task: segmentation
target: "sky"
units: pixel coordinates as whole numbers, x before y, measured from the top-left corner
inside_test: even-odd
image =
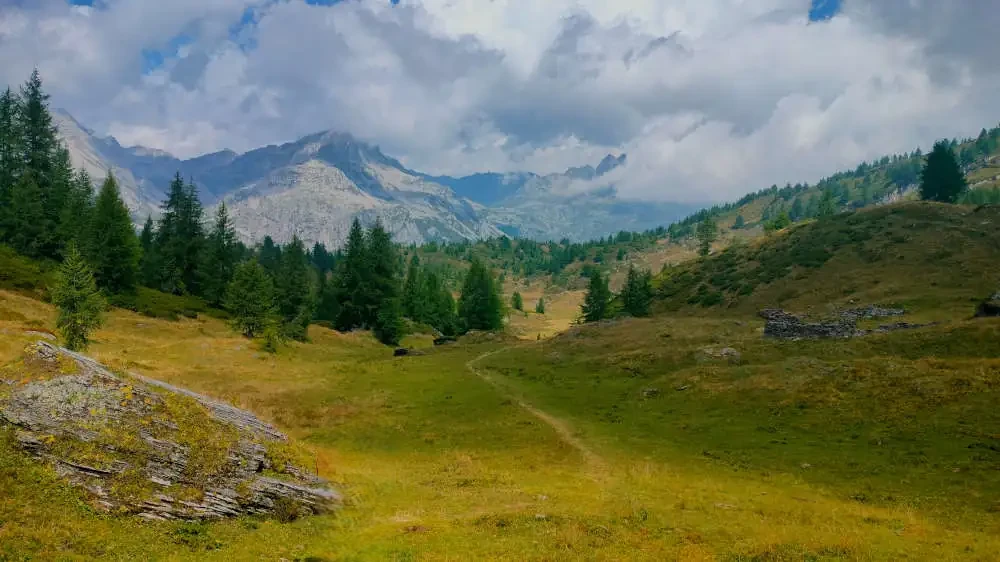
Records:
[[[0,83],[19,85],[37,65],[55,106],[64,108],[97,133],[114,135],[121,143],[161,149],[185,158],[227,148],[240,152],[328,129],[350,132],[423,173],[459,175],[485,171],[550,173],[598,161],[606,154],[628,153],[628,164],[605,178],[627,199],[687,202],[725,201],[774,184],[809,182],[884,154],[930,146],[937,138],[974,135],[1000,121],[1000,57],[996,57],[995,30],[1000,28],[1000,12],[989,1],[965,0],[545,0],[0,0]]]

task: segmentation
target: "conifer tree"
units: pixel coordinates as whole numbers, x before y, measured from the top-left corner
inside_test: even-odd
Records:
[[[459,310],[459,315],[465,329],[470,330],[497,331],[503,328],[504,307],[499,292],[499,288],[490,270],[478,259],[474,259],[464,281],[458,306]]]
[[[133,293],[138,280],[138,272],[140,253],[139,241],[135,233],[128,210],[120,196],[118,185],[113,175],[109,173],[97,197],[90,228],[91,235],[88,247],[89,258],[94,270],[94,275],[99,287],[111,294]]]
[[[281,248],[273,240],[270,236],[265,236],[258,253],[260,263],[272,277],[276,277],[279,273],[281,261]]]
[[[546,312],[544,297],[540,297],[536,304],[535,313],[544,315]]]
[[[354,219],[344,250],[344,258],[339,261],[335,280],[337,297],[339,304],[339,312],[335,325],[338,331],[350,331],[357,328],[364,327],[367,314],[368,304],[367,279],[369,275],[368,242],[359,220]]]
[[[600,273],[599,269],[594,268],[591,273],[588,288],[584,302],[581,308],[585,322],[596,322],[607,318],[609,312],[611,296],[607,278]]]
[[[428,296],[424,290],[423,276],[418,255],[414,254],[410,262],[403,289],[403,311],[406,316],[415,321],[424,322],[427,320],[427,314]]]
[[[383,301],[378,311],[373,327],[373,335],[382,343],[389,346],[398,346],[405,333],[402,310],[398,297],[394,296]]]
[[[48,106],[49,95],[44,92],[39,71],[35,69],[29,79],[21,89],[21,131],[24,141],[24,154],[26,167],[36,173],[36,180],[44,192],[51,188],[51,176],[54,153],[58,147],[57,135]]]
[[[202,223],[202,207],[197,195],[196,187],[192,184],[186,184],[178,173],[170,185],[167,198],[163,205],[163,213],[157,231],[156,252],[159,259],[160,270],[158,282],[159,288],[164,291],[179,294],[199,294],[199,267],[201,263],[204,241],[204,229]]]
[[[524,307],[523,302],[523,297],[519,292],[515,291],[512,296],[511,301],[511,305],[513,309],[519,311],[523,311]]]
[[[832,190],[828,189],[824,189],[819,203],[818,212],[818,217],[825,218],[835,215],[837,211],[837,208],[834,196]]]
[[[332,324],[337,321],[340,311],[340,304],[337,296],[336,285],[330,277],[329,273],[322,271],[317,271],[316,310],[315,318],[320,321],[327,322]]]
[[[742,214],[738,214],[734,222],[733,229],[737,230],[745,228],[745,220]]]
[[[67,250],[65,259],[59,269],[52,292],[52,300],[58,312],[57,327],[63,338],[67,348],[71,350],[83,350],[88,347],[90,334],[102,325],[102,315],[106,305],[96,286],[94,278],[85,260],[72,243]]]
[[[706,215],[704,219],[699,225],[697,231],[697,237],[699,241],[699,254],[702,256],[708,256],[711,251],[711,246],[717,238],[717,225],[711,215]]]
[[[640,271],[635,268],[634,265],[630,265],[625,285],[622,290],[621,298],[624,311],[628,314],[634,317],[645,317],[649,315],[652,302],[652,277],[649,271]]]
[[[231,314],[233,328],[244,336],[250,338],[262,336],[267,328],[275,322],[274,288],[271,278],[257,260],[253,259],[242,263],[236,267],[233,278],[227,289],[224,308]]]
[[[232,278],[237,259],[237,239],[235,230],[230,220],[225,203],[220,203],[216,213],[215,222],[207,240],[206,249],[201,269],[203,296],[212,306],[219,306],[224,300],[226,289]]]
[[[59,256],[71,238],[62,238],[68,234],[61,228],[63,213],[66,209],[67,202],[76,188],[76,176],[70,160],[69,151],[60,145],[55,151],[52,158],[51,177],[49,190],[43,201],[44,205],[44,219],[43,254],[49,257]]]
[[[11,212],[11,200],[14,187],[23,171],[24,165],[23,136],[21,132],[20,105],[17,95],[8,87],[0,97],[0,241],[9,241],[12,235],[10,222],[14,219]]]
[[[157,261],[156,234],[154,223],[151,216],[148,215],[139,238],[141,254],[140,263],[140,280],[143,285],[149,287],[156,287],[157,285],[159,270],[159,265]]]
[[[308,336],[308,326],[313,318],[315,304],[309,264],[303,242],[296,236],[282,251],[280,271],[277,280],[277,306],[281,321],[281,331],[285,337],[300,341],[306,341]]]
[[[73,178],[63,204],[59,219],[58,234],[57,238],[64,244],[64,248],[72,244],[80,248],[89,244],[91,232],[91,224],[94,208],[94,197],[92,180],[86,171],[80,170]]]
[[[23,172],[14,186],[11,195],[9,222],[7,231],[9,241],[15,250],[24,255],[31,257],[42,257],[44,230],[44,209],[41,189],[36,181],[36,173],[30,169]]]
[[[947,141],[939,141],[934,146],[928,157],[921,174],[921,181],[920,188],[921,198],[925,200],[949,203],[955,203],[968,188],[967,181],[956,159],[953,151],[948,145]]]

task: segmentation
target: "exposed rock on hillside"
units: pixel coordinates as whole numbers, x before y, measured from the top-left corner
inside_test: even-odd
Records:
[[[1000,290],[989,298],[982,302],[977,307],[975,317],[1000,317]]]
[[[0,371],[0,427],[12,425],[17,442],[35,458],[48,462],[63,477],[91,493],[97,506],[111,512],[134,513],[149,519],[214,519],[246,514],[274,513],[283,518],[326,512],[340,504],[340,496],[323,481],[305,471],[309,459],[279,432],[247,412],[214,400],[141,377],[117,375],[86,357],[41,341],[26,348],[23,360]]]
[[[781,310],[773,309],[761,310],[758,315],[766,320],[764,332],[766,337],[795,340],[804,339],[837,338],[850,338],[896,331],[923,328],[934,324],[917,324],[905,322],[897,322],[879,326],[871,331],[857,328],[857,321],[861,319],[871,319],[904,315],[906,310],[882,308],[874,305],[863,308],[841,311],[836,319],[824,322],[807,322],[800,317]]]

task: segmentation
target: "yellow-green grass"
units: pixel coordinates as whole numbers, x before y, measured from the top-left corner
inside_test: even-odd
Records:
[[[991,560],[1000,549],[998,517],[992,513],[998,474],[989,448],[968,449],[956,420],[986,446],[1000,432],[994,416],[998,324],[959,322],[930,330],[848,342],[782,344],[760,340],[760,323],[751,317],[712,319],[683,316],[579,328],[545,342],[462,344],[429,350],[425,356],[398,358],[366,334],[341,334],[313,327],[311,344],[291,344],[272,357],[213,319],[164,321],[116,310],[89,353],[106,363],[231,401],[260,415],[305,444],[318,471],[344,491],[349,503],[338,515],[309,518],[288,524],[254,518],[203,525],[145,522],[95,513],[80,494],[16,451],[6,434],[0,452],[0,559],[335,560],[894,560],[902,559]],[[12,293],[0,293],[0,361],[13,361],[33,338],[23,331],[53,328],[51,307]],[[744,366],[697,361],[701,347],[729,345],[742,351]],[[646,388],[659,388],[660,396],[642,398]]]

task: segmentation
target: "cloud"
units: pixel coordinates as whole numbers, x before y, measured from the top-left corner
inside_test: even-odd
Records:
[[[687,0],[672,2],[657,0],[549,0],[545,2],[450,0],[356,0],[315,6],[299,0],[110,0],[94,8],[73,7],[61,0],[5,4],[0,0],[0,79],[17,83],[39,64],[55,100],[88,125],[130,143],[147,145],[187,157],[227,147],[242,151],[332,127],[378,144],[409,166],[432,174],[527,170],[546,173],[598,161],[606,152],[629,152],[628,164],[608,176],[626,198],[694,202],[727,200],[774,183],[809,181],[887,152],[908,150],[945,136],[971,134],[997,121],[994,96],[1000,81],[1000,64],[991,45],[1000,14],[978,0],[845,0],[831,19],[810,22],[810,2],[803,0]],[[143,51],[162,53],[162,64],[143,74]]]

